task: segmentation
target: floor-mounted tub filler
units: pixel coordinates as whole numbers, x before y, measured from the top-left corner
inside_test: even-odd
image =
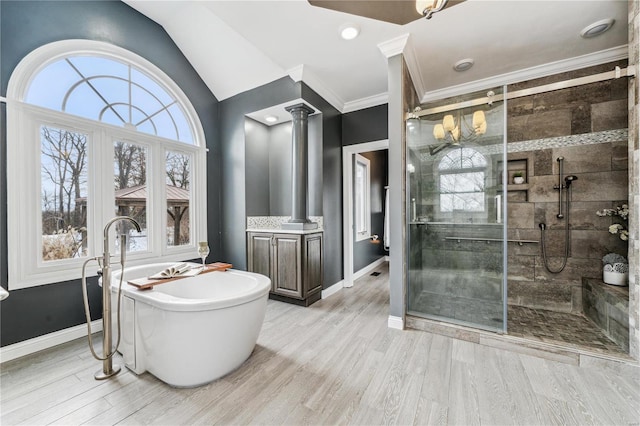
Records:
[[[148,277],[174,265],[168,262],[134,267],[124,269],[121,303],[122,307],[120,352],[123,356],[125,366],[137,374],[147,371],[168,384],[177,387],[194,387],[208,383],[229,373],[239,367],[252,353],[264,320],[271,283],[268,277],[258,274],[234,270],[206,273],[156,285],[151,289],[142,290],[125,282],[135,279]],[[117,289],[122,271],[113,271],[112,276],[112,305],[117,303]]]

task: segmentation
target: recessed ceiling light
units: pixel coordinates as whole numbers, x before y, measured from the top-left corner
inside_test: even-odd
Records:
[[[580,33],[581,37],[585,38],[589,38],[597,36],[605,32],[611,28],[615,22],[615,20],[611,18],[607,18],[609,19],[604,19],[593,23],[584,28]]]
[[[344,25],[340,27],[340,36],[345,40],[351,40],[355,38],[359,35],[359,28],[357,25],[349,23]]]
[[[269,123],[273,123],[277,122],[279,117],[274,115],[268,115],[264,117],[265,121]]]
[[[467,58],[459,61],[454,64],[453,67],[454,70],[460,72],[465,71],[471,68],[474,64],[474,60],[471,58]]]

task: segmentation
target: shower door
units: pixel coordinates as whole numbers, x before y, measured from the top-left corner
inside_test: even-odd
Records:
[[[505,107],[501,88],[473,94],[434,106],[424,105],[407,122],[407,216],[408,266],[407,314],[494,331],[503,332],[506,326],[506,214],[506,187],[503,183],[506,155],[505,122]]]

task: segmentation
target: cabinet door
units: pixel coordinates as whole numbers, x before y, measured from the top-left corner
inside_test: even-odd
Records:
[[[248,263],[247,267],[250,272],[255,272],[269,277],[272,281],[272,289],[274,281],[272,266],[272,240],[273,234],[269,233],[248,233],[248,245],[247,249],[248,259]]]
[[[301,236],[292,234],[274,234],[273,257],[274,265],[273,292],[287,297],[303,298],[301,266]]]
[[[309,295],[322,290],[323,270],[322,266],[323,262],[323,249],[322,245],[323,241],[321,233],[306,235],[304,240],[305,244],[303,256],[304,272],[303,277],[305,298],[309,296]]]

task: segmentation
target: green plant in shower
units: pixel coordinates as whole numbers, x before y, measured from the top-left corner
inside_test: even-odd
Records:
[[[613,209],[605,209],[597,211],[596,214],[601,217],[610,216],[616,216],[625,222],[628,218],[629,210],[627,204],[623,204]],[[625,224],[615,223],[610,225],[608,229],[611,234],[617,234],[621,240],[628,241],[628,230]]]

